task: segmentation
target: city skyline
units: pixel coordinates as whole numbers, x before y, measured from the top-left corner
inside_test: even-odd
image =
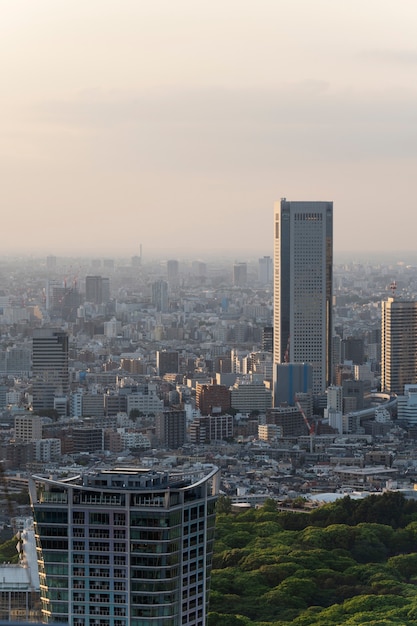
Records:
[[[417,8],[412,2],[403,4],[400,11],[390,2],[336,5],[328,0],[244,3],[231,0],[226,6],[217,0],[204,7],[186,0],[174,4],[161,0],[151,6],[128,0],[121,7],[112,0],[79,4],[18,0],[2,8],[2,94],[1,145],[3,228],[8,235],[2,254],[39,254],[125,256],[137,255],[140,241],[147,251],[172,257],[177,249],[198,256],[226,252],[241,259],[244,249],[263,256],[273,247],[270,234],[273,202],[284,196],[300,200],[332,198],[337,208],[334,235],[336,253],[413,249],[412,229],[404,229],[413,207],[416,154],[413,139],[417,93],[414,76],[417,54],[414,32]],[[387,222],[395,209],[396,220]]]

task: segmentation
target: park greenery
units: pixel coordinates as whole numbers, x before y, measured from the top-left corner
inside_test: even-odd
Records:
[[[221,499],[217,517],[216,541],[211,584],[209,626],[414,626],[417,622],[417,502],[405,499],[398,491],[356,500],[347,497],[309,512],[278,511],[274,501],[268,500],[262,508],[234,514],[226,498]]]

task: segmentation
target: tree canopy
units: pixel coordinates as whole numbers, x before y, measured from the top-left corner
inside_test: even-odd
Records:
[[[366,626],[415,625],[417,616],[417,502],[406,500],[400,493],[391,492],[357,501],[347,497],[309,513],[279,512],[270,500],[263,508],[230,514],[223,505],[217,515],[216,542],[211,583],[209,626],[338,626]]]

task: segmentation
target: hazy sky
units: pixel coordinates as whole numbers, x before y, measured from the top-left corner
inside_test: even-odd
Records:
[[[272,252],[273,202],[279,200],[334,200],[335,252],[415,248],[417,223],[417,1],[409,0],[109,0],[0,0],[0,148],[2,243],[1,254],[16,253],[121,255],[132,256],[143,243],[144,255],[164,254],[179,257],[229,251],[238,259]]]

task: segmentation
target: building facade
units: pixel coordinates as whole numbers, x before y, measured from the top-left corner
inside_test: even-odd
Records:
[[[86,292],[86,301],[93,303],[97,305],[108,302],[110,299],[110,283],[108,277],[96,276],[86,276],[85,282]]]
[[[55,396],[66,396],[69,391],[68,346],[68,334],[64,331],[48,328],[34,328],[32,354],[33,398],[33,409],[36,414],[45,410],[54,409],[54,400]]]
[[[407,301],[395,299],[391,297],[381,303],[381,390],[389,393],[404,394],[404,388],[405,384],[417,385],[417,301]]]
[[[204,384],[197,382],[196,385],[196,408],[200,410],[201,415],[206,416],[216,413],[225,413],[230,410],[231,402],[230,390],[225,385],[217,384]]]
[[[333,202],[292,202],[285,199],[275,205],[274,236],[274,363],[288,362],[309,363],[313,366],[313,394],[323,394],[331,379],[332,297],[333,238]]]
[[[272,284],[273,278],[273,259],[269,256],[264,256],[258,260],[259,266],[259,282],[263,285],[268,285]]]
[[[182,475],[131,468],[95,471],[69,481],[58,481],[35,476],[30,480],[30,493],[34,515],[41,589],[42,612],[44,621],[79,626],[206,626],[208,598],[214,536],[215,504],[219,488],[219,468],[212,467],[204,473]]]
[[[185,411],[181,410],[167,409],[157,414],[155,418],[155,435],[160,445],[170,449],[176,449],[180,447],[184,444],[186,435],[186,416]]]

